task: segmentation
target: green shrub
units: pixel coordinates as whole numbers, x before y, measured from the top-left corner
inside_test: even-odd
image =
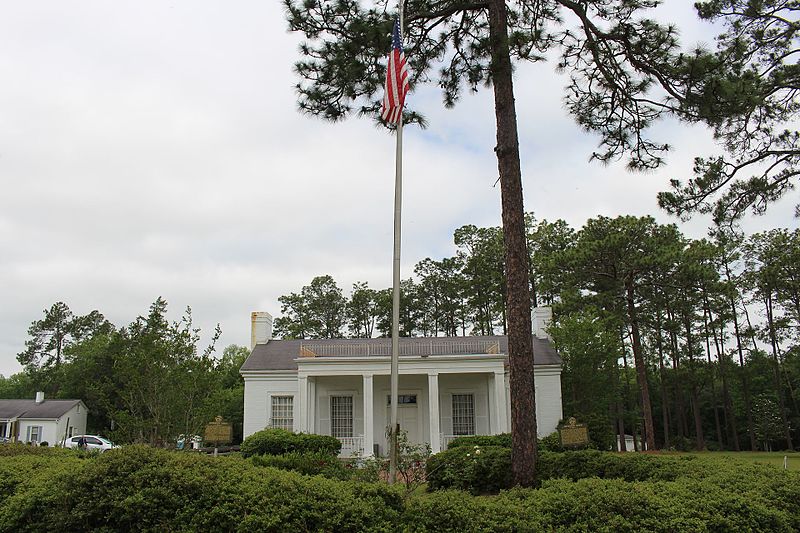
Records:
[[[538,441],[538,449],[540,452],[545,451],[563,451],[560,438],[559,433],[556,431]]]
[[[248,457],[256,455],[281,455],[293,452],[304,453],[308,452],[315,453],[322,453],[335,456],[341,451],[341,442],[334,437],[322,435],[295,433],[280,429],[265,429],[249,436],[242,443],[240,449],[243,457]]]
[[[39,474],[29,481],[18,480],[8,496],[0,501],[0,531],[157,531],[296,531],[394,531],[404,507],[399,491],[386,485],[337,481],[269,468],[259,467],[240,457],[212,457],[159,450],[137,446],[130,446],[87,459],[72,457],[73,464],[63,467],[61,457],[14,457],[4,461],[0,467],[4,474],[17,475],[6,463],[41,461]],[[19,471],[24,476],[27,467]]]
[[[429,490],[437,490],[450,488],[470,491],[474,494],[497,492],[502,489],[510,486],[511,478],[511,451],[509,447],[493,446],[480,446],[476,445],[471,448],[462,446],[458,446],[432,456],[428,459],[426,467],[426,476]]]
[[[459,447],[490,446],[494,446],[511,447],[511,433],[502,433],[504,434],[490,435],[460,436],[451,440],[448,445],[448,449]]]
[[[283,455],[264,455],[254,456],[250,459],[257,466],[278,468],[284,470],[294,471],[306,475],[320,475],[330,479],[345,480],[378,481],[377,473],[374,469],[360,468],[358,464],[352,461],[343,461],[327,453],[313,452],[308,453],[291,452]]]

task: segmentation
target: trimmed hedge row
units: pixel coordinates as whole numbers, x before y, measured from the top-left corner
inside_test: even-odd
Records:
[[[0,479],[13,481],[0,484],[0,531],[84,531],[97,530],[138,531],[393,531],[403,512],[403,502],[398,491],[386,485],[375,483],[341,482],[268,468],[257,467],[240,457],[215,458],[193,454],[178,453],[138,446],[129,446],[90,458],[74,458],[23,456],[6,458],[0,464]]]
[[[294,452],[301,453],[320,453],[334,456],[338,455],[341,449],[341,442],[333,436],[299,433],[295,433],[281,429],[266,429],[248,436],[242,443],[240,448],[243,458],[258,455],[281,455]]]
[[[514,489],[493,497],[470,497],[459,491],[442,491],[425,495],[410,501],[405,514],[408,531],[462,532],[467,531],[597,531],[620,532],[651,531],[663,532],[686,531],[735,531],[739,532],[796,531],[800,524],[799,510],[772,506],[771,502],[750,492],[739,494],[707,482],[692,480],[630,483],[620,480],[605,480],[594,478],[576,481],[558,480],[546,481],[541,489]]]
[[[463,436],[454,438],[448,445],[448,449],[459,447],[490,446],[498,446],[511,448],[512,444],[511,433],[502,433],[504,434],[489,435]],[[538,451],[563,451],[558,432],[554,432],[549,435],[538,440]]]
[[[306,475],[320,475],[329,479],[344,480],[357,480],[374,482],[378,481],[377,469],[360,468],[352,462],[346,462],[328,454],[322,453],[305,453],[291,452],[283,455],[269,455],[255,456],[250,458],[255,466],[270,467],[297,472]]]
[[[670,481],[625,481],[621,479],[546,479],[540,489],[513,489],[496,496],[471,496],[465,492],[448,490],[413,496],[404,502],[400,489],[377,483],[329,480],[252,464],[275,458],[211,457],[131,446],[94,456],[65,453],[8,455],[0,460],[0,531],[91,531],[95,530],[168,531],[295,531],[548,531],[552,530],[593,531],[793,531],[800,530],[800,475],[770,467],[722,460],[646,457],[645,461],[667,459],[668,466],[654,466],[649,477],[633,455],[606,454],[629,464],[623,469],[630,478],[674,478]],[[606,459],[593,456],[589,451],[569,454],[543,454],[542,466],[563,460],[573,467],[573,474],[589,474],[589,469],[605,464]],[[497,449],[480,448],[479,457],[490,457]],[[474,448],[461,448],[460,455],[475,457]],[[580,461],[560,457],[578,453],[586,456]],[[291,453],[279,460],[293,461]]]

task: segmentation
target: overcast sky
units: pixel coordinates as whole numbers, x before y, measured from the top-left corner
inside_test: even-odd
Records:
[[[279,1],[3,1],[0,22],[0,361],[0,375],[18,372],[16,354],[24,348],[27,326],[55,302],[64,300],[77,315],[97,309],[118,326],[129,324],[160,295],[169,302],[172,319],[191,305],[196,324],[209,333],[218,322],[224,333],[218,345],[249,344],[249,312],[259,309],[279,315],[278,296],[297,290],[317,275],[331,274],[346,292],[358,280],[380,289],[391,285],[394,138],[363,118],[332,125],[296,112],[293,66],[300,37],[288,33]],[[673,178],[689,178],[693,157],[715,150],[706,130],[666,122],[655,128],[658,139],[674,147],[663,170],[631,175],[621,162],[605,166],[588,161],[598,139],[581,132],[561,105],[565,80],[554,73],[552,63],[520,66],[515,77],[526,209],[547,220],[562,218],[577,228],[595,215],[652,214],[661,222],[678,222],[658,210],[655,196]],[[418,87],[408,101],[429,118],[429,129],[406,128],[402,275],[409,278],[417,261],[453,255],[452,232],[464,224],[500,225],[500,196],[494,152],[494,115],[490,90],[467,96],[455,109],[444,110],[436,87]],[[654,16],[680,24],[684,44],[712,43],[712,29],[695,19],[689,1],[669,0]],[[748,232],[777,227],[796,227],[793,196],[773,207],[767,216],[746,221]],[[688,236],[702,237],[709,221],[699,218],[680,226]]]

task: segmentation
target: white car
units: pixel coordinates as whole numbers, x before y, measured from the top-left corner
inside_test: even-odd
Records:
[[[75,448],[79,448],[79,445],[82,438],[85,439],[85,449],[90,450],[99,450],[102,452],[113,448],[117,448],[119,446],[112,444],[114,443],[104,437],[93,435],[80,435],[78,436],[74,436],[68,439],[65,444],[65,447]]]

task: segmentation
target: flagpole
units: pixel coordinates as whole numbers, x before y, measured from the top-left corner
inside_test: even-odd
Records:
[[[390,377],[390,445],[389,484],[395,484],[397,472],[399,427],[397,417],[399,385],[399,327],[401,228],[402,186],[402,155],[403,119],[401,110],[400,116],[396,129],[396,152],[394,216],[393,288],[392,311],[392,346]],[[402,39],[404,22],[403,15],[403,0],[398,1],[400,34]]]

